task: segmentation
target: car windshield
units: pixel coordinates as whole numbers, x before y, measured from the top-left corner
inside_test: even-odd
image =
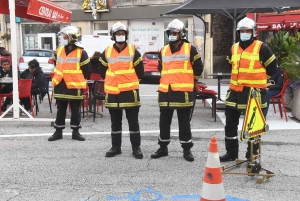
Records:
[[[0,51],[0,55],[3,56],[11,56],[11,54],[7,51],[6,50],[1,48]]]
[[[22,55],[24,56],[39,57],[51,57],[52,53],[49,51],[40,51],[32,50],[28,50]]]
[[[146,58],[151,59],[158,59],[158,53],[148,53],[144,56],[146,56]]]

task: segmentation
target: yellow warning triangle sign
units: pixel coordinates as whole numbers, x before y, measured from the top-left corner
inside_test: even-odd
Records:
[[[242,130],[241,136],[241,140],[243,140],[256,137],[261,135],[267,132],[269,129],[268,124],[267,126],[266,121],[261,109],[257,98],[256,91],[255,89],[251,88],[249,94],[248,102],[245,114]]]

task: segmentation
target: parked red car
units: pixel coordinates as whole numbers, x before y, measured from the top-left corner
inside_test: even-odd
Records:
[[[159,51],[148,51],[150,52],[145,52],[142,57],[144,66],[144,76],[143,80],[145,80],[156,79],[156,80],[160,78],[160,73],[158,70],[158,61]]]
[[[7,51],[4,47],[0,47],[0,65],[1,67],[1,63],[2,59],[8,59],[10,62],[11,64],[12,60],[12,56],[11,53]]]

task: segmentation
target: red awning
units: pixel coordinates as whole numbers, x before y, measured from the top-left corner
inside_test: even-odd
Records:
[[[52,21],[57,21],[67,23],[69,23],[71,19],[72,12],[55,3],[45,0],[15,0],[15,13],[17,17],[19,17],[41,22],[48,23],[52,23]],[[9,15],[9,0],[2,0],[0,9],[0,13]]]
[[[288,27],[293,27],[300,28],[300,14],[289,14],[283,15],[277,14],[279,15],[258,15],[256,25],[257,23],[257,29],[260,30],[266,30],[267,28],[270,30],[277,30],[282,28],[283,26]]]

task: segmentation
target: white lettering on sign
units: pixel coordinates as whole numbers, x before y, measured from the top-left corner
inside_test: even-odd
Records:
[[[300,22],[299,25],[295,22],[294,23],[290,22],[292,23],[282,24],[281,23],[275,24],[270,25],[272,26],[264,25],[257,25],[257,28],[260,29],[267,29],[269,27],[272,29],[279,29],[287,27],[285,26],[294,27],[300,27]]]
[[[160,31],[160,28],[132,28],[132,31]]]
[[[52,10],[43,6],[41,6],[39,10],[39,14],[42,16],[47,16],[45,17],[51,18]]]
[[[272,24],[272,29],[279,29],[287,27],[286,26],[285,24],[281,25],[283,24]],[[289,23],[288,26],[295,27],[297,27],[297,23]]]
[[[39,10],[39,14],[42,16],[43,16],[53,19],[63,19],[64,17],[65,16],[57,11],[52,11],[52,9],[44,7],[45,6],[41,6]]]

